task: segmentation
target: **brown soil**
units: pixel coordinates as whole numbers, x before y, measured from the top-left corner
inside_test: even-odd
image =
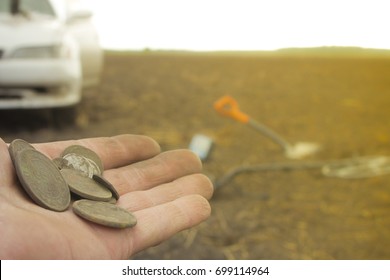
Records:
[[[19,137],[31,142],[39,142],[95,136],[108,136],[124,133],[146,134],[158,140],[164,150],[187,147],[195,134],[204,134],[214,139],[214,146],[204,166],[205,173],[217,180],[233,167],[288,161],[279,147],[252,128],[220,116],[213,109],[213,102],[227,93],[238,100],[240,108],[256,120],[270,127],[292,143],[304,141],[319,143],[323,149],[307,160],[326,160],[357,156],[390,154],[390,60],[385,58],[323,58],[290,56],[185,54],[152,53],[107,53],[105,69],[99,89],[86,91],[74,124],[68,122],[65,114],[54,116],[49,110],[35,111],[0,111],[0,134],[7,142]],[[389,175],[354,180],[324,177],[319,169],[260,171],[239,174],[226,184],[217,189],[211,202],[213,211],[208,221],[194,228],[178,234],[170,240],[135,256],[136,259],[390,259],[390,190]]]

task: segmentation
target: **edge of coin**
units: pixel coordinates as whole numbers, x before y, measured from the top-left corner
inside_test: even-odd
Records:
[[[108,227],[122,229],[134,227],[137,223],[136,217],[129,211],[114,204],[107,202],[98,201],[94,201],[86,199],[81,199],[73,202],[72,207],[73,212],[80,217],[84,219],[93,223]],[[112,217],[106,217],[99,214],[91,213],[90,208],[91,204],[93,208],[95,206],[106,207],[105,213],[109,213],[109,210],[114,209],[114,211],[120,211],[126,215],[127,215],[127,221],[119,222],[121,221],[112,221],[108,220]],[[85,209],[84,204],[89,204]]]
[[[91,178],[87,176],[83,175],[83,173],[77,170],[68,168],[66,169],[61,169],[60,172],[65,180],[71,192],[76,194],[81,197],[85,199],[97,201],[110,201],[112,197],[112,192],[104,186],[100,184]],[[91,189],[85,188],[88,183],[89,187],[92,182],[94,188],[96,188],[96,192],[90,192]]]
[[[17,153],[25,149],[35,149],[31,144],[26,141],[22,139],[15,139],[9,144],[8,149],[12,162],[15,163],[15,158]]]
[[[92,178],[94,180],[111,191],[112,192],[112,196],[117,200],[121,197],[113,185],[106,179],[102,176],[97,174],[94,174]]]

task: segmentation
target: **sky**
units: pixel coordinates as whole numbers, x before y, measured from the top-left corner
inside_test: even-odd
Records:
[[[353,46],[369,48],[390,49],[390,1],[384,0],[240,0],[85,0],[94,13],[93,20],[99,32],[102,46],[107,49],[121,49],[138,50],[147,49],[211,51],[216,50],[271,50],[292,47],[345,46]]]

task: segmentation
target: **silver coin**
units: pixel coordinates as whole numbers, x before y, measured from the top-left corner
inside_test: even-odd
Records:
[[[106,202],[93,201],[84,199],[73,202],[72,210],[79,216],[89,221],[102,225],[115,228],[125,228],[132,227],[136,225],[137,221],[135,217],[132,213],[125,209],[113,204]]]
[[[56,211],[65,211],[68,207],[70,203],[70,192],[67,184],[55,164],[47,157],[45,155],[34,149],[25,149],[16,153],[15,158],[15,165],[16,173],[23,188],[35,203],[45,208]]]
[[[97,182],[90,178],[84,175],[79,171],[72,169],[61,169],[60,171],[62,175],[67,183],[71,192],[72,192],[83,198],[94,200],[103,201],[108,201],[111,199],[112,195],[111,191]]]
[[[97,167],[96,169],[98,173],[93,173],[101,175],[103,173],[104,169],[103,164],[99,156],[92,150],[83,146],[79,145],[72,145],[68,147],[62,152],[61,156],[68,159],[69,160],[67,156],[65,155],[71,154],[75,154],[87,159],[88,159],[94,163]]]
[[[102,173],[98,165],[93,161],[81,155],[73,153],[63,155],[63,159],[65,159],[67,163],[66,164],[67,166],[76,170],[80,171],[90,178],[95,174],[99,174],[100,175]]]

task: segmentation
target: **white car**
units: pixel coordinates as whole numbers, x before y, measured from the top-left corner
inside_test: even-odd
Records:
[[[25,108],[52,108],[70,106],[79,103],[81,99],[83,87],[98,84],[103,63],[103,55],[96,31],[90,20],[92,15],[89,11],[81,7],[82,2],[78,0],[0,0],[0,109]]]

